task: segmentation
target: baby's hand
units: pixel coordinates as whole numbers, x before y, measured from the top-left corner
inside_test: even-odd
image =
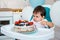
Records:
[[[47,21],[41,21],[41,24],[45,26],[46,24],[47,26]]]
[[[45,21],[41,21],[40,23],[45,26],[49,26],[50,28],[54,26],[55,25],[51,22]]]

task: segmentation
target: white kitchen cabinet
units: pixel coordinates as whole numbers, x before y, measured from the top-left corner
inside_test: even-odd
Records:
[[[21,12],[13,12],[9,11],[11,12],[5,11],[7,12],[0,12],[0,21],[4,20],[6,20],[4,21],[9,20],[10,24],[12,24],[16,21],[20,19],[21,19],[21,15],[20,17]]]

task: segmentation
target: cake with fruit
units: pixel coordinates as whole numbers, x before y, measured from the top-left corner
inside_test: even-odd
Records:
[[[14,31],[15,30],[17,32],[31,32],[35,30],[35,27],[33,26],[33,22],[29,22],[25,20],[17,20],[19,21],[15,21]]]

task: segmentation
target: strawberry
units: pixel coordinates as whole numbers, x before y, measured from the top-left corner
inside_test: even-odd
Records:
[[[33,22],[30,22],[27,24],[32,25],[33,25]]]
[[[19,24],[18,20],[17,22],[16,20],[15,24]]]
[[[19,20],[17,21],[20,23],[23,21]]]

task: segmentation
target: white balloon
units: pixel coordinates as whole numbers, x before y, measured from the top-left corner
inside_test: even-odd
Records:
[[[33,13],[33,8],[30,6],[26,6],[22,11],[22,19],[24,20],[28,20],[29,22]]]
[[[52,21],[55,25],[60,26],[60,1],[57,1],[57,2],[53,4],[51,10],[50,14]]]

